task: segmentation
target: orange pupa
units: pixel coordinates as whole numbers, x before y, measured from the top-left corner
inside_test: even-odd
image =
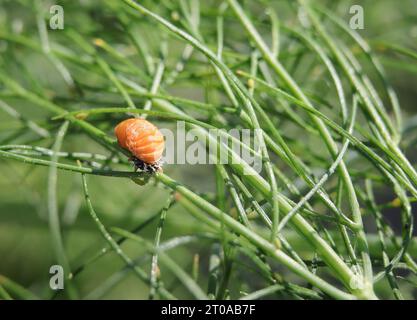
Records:
[[[164,137],[157,127],[145,119],[137,118],[130,118],[119,123],[115,128],[115,132],[118,142],[121,147],[130,151],[133,155],[132,159],[136,167],[144,171],[151,172],[158,171],[161,167],[162,162],[161,160],[165,145]]]

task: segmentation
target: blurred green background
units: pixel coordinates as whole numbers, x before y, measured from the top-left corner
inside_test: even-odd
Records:
[[[50,266],[55,263],[47,219],[47,190],[48,168],[36,167],[1,159],[0,164],[0,274],[8,277],[39,294],[52,295],[48,287]],[[11,44],[1,38],[5,34],[26,35],[39,44],[34,6],[30,5],[31,1],[14,1],[0,0],[0,51],[1,59],[12,78],[27,81],[24,70],[28,70],[40,87],[48,88],[51,95],[67,96],[65,84],[48,61],[38,52],[16,45],[13,56],[7,53]],[[88,181],[93,205],[107,227],[116,226],[129,229],[141,223],[161,209],[167,196],[166,192],[152,185],[140,187],[129,180],[89,176]],[[346,21],[351,18],[347,10],[353,4],[363,5],[365,14],[365,29],[358,32],[372,43],[384,42],[393,43],[417,50],[417,9],[415,0],[385,0],[343,1],[321,1]],[[77,266],[94,254],[104,243],[87,213],[79,175],[60,171],[58,178],[59,211],[62,221],[63,234],[68,257],[73,267]],[[147,298],[148,292],[144,285],[130,272],[120,273],[124,264],[112,253],[87,267],[75,280],[83,297],[134,299]],[[117,37],[118,30],[109,7],[101,5],[101,1],[86,0],[72,1],[59,1],[65,11],[65,25],[76,27],[79,32],[109,39]],[[416,93],[417,65],[404,57],[392,52],[380,51],[379,55],[387,71],[389,79],[398,93],[406,121],[417,118]],[[169,165],[165,167],[165,171],[202,193],[214,192],[214,167],[208,166]],[[169,212],[162,238],[191,234],[205,230],[204,226],[193,218],[182,208],[176,205]],[[212,248],[209,241],[198,241],[174,249],[172,257],[189,272],[194,254],[200,254],[202,279],[208,273],[208,256]],[[22,123],[0,110],[0,144],[11,143],[16,144],[30,140],[30,132],[20,135]],[[62,150],[106,153],[101,147],[76,130],[65,138]],[[27,118],[56,130],[59,124],[52,121],[45,123],[45,114],[21,99],[2,97],[6,101]],[[276,11],[283,24],[298,23],[288,1],[275,1]],[[177,86],[171,93],[198,97],[202,94],[196,84],[195,88]],[[50,40],[63,46],[72,46],[59,30],[49,30]],[[210,23],[209,9],[218,6],[218,1],[204,1],[203,16],[205,25]],[[129,243],[123,247],[132,258],[141,257],[143,252],[137,245]],[[157,222],[153,222],[139,233],[152,242]],[[149,38],[160,30],[148,25],[139,30]],[[173,42],[169,49],[179,52],[171,58],[175,62],[182,47]],[[53,1],[39,1],[41,9],[47,10]],[[155,10],[159,1],[142,1]],[[117,284],[108,291],[102,284],[110,284],[113,279]],[[411,158],[417,159],[414,147],[407,151]],[[168,287],[175,288],[177,283],[172,279],[166,283]],[[109,125],[104,129],[111,134],[113,127]],[[149,261],[144,261],[145,270],[149,269]],[[157,126],[166,127],[167,123],[159,122]],[[51,146],[52,138],[44,146]],[[117,276],[124,277],[122,281],[117,281]],[[233,29],[226,31],[233,36]],[[77,110],[81,105],[72,106]],[[79,77],[89,77],[81,73]]]

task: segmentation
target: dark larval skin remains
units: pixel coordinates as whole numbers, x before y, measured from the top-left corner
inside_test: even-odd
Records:
[[[152,174],[157,172],[161,170],[163,163],[163,161],[161,160],[151,164],[145,162],[136,157],[133,157],[133,155],[130,159],[133,163],[135,167],[136,170],[138,170],[146,172]]]

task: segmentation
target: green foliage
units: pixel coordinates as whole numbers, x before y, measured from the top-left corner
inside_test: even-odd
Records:
[[[403,7],[391,10],[392,0],[364,5],[366,30],[354,30],[349,27],[349,1],[200,1],[196,0],[160,1],[64,1],[65,29],[50,30],[48,1],[5,1],[0,9],[0,165],[2,169],[0,203],[0,253],[4,258],[0,264],[0,299],[150,298],[237,299],[285,298],[294,299],[415,299],[417,242],[413,234],[413,205],[417,200],[417,180],[415,152],[417,120],[413,109],[416,49],[410,46],[405,31],[416,37],[411,15],[412,1],[403,1]],[[196,129],[201,140],[212,144],[227,154],[229,164],[204,165],[169,165],[155,175],[134,171],[127,151],[119,148],[112,130],[124,118],[141,115],[163,128],[175,128],[176,121],[185,121],[187,130]],[[259,152],[240,141],[241,147],[262,160],[263,171],[258,173],[233,150],[211,135],[210,129],[254,129],[261,146]],[[47,272],[52,264],[61,264],[65,271],[65,291],[51,291]],[[376,34],[382,26],[394,10],[391,32],[386,34]]]

